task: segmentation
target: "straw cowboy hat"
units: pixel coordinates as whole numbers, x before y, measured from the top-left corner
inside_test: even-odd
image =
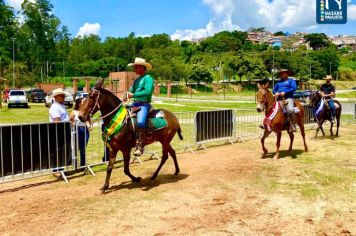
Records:
[[[50,97],[54,97],[60,95],[67,95],[67,92],[62,89],[64,88],[56,88],[58,89],[54,89],[51,94]]]
[[[332,80],[334,78],[330,75],[328,75],[323,79],[328,80]]]
[[[278,74],[279,75],[284,72],[287,72],[289,74],[287,75],[292,75],[293,74],[290,70],[286,69],[281,69]]]
[[[146,59],[136,57],[134,63],[129,63],[128,66],[140,65],[145,66],[147,70],[148,70],[152,69],[152,65],[149,63],[144,60]]]

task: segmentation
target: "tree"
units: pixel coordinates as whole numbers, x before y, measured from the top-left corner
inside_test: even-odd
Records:
[[[189,79],[191,82],[195,82],[199,85],[202,82],[211,83],[213,80],[212,74],[205,68],[204,67],[200,65],[197,65],[193,67],[190,76],[189,74]]]
[[[308,43],[309,41],[310,47],[311,47],[315,50],[316,50],[327,47],[331,44],[330,43],[327,37],[324,33],[312,33],[304,36],[305,39]]]

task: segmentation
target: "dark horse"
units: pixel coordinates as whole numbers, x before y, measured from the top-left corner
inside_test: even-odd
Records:
[[[264,144],[265,139],[272,131],[276,132],[277,136],[276,148],[276,153],[274,159],[279,159],[279,151],[282,132],[284,129],[288,132],[290,139],[289,151],[291,151],[294,139],[294,134],[290,130],[290,122],[288,121],[288,117],[284,113],[281,106],[275,113],[274,118],[270,122],[270,129],[266,126],[264,132],[262,139],[261,137],[261,141],[263,152],[263,156],[267,155],[268,151]],[[258,91],[256,95],[257,107],[257,111],[260,112],[264,111],[267,117],[273,112],[273,110],[276,100],[273,95],[268,88],[268,84],[262,85],[264,84],[258,84]],[[295,104],[300,111],[296,114],[297,118],[297,123],[300,128],[301,133],[303,140],[306,153],[308,149],[305,139],[304,120],[304,109],[302,105],[297,101],[295,101]]]
[[[96,83],[94,88],[89,93],[83,104],[81,106],[79,112],[79,119],[83,121],[90,120],[91,116],[100,110],[106,128],[114,115],[119,106],[123,106],[122,101],[109,91],[103,88],[102,89],[103,81],[102,79]],[[110,155],[105,182],[101,189],[104,193],[109,186],[109,182],[111,174],[118,150],[123,153],[124,165],[124,173],[130,177],[133,182],[140,182],[141,178],[133,176],[129,171],[130,155],[131,149],[136,146],[136,136],[131,119],[127,116],[121,129],[109,142]],[[170,144],[171,141],[177,132],[182,141],[181,129],[177,117],[172,113],[166,110],[161,110],[167,122],[168,126],[157,131],[154,131],[149,140],[145,140],[145,145],[147,145],[157,141],[162,144],[162,153],[163,153],[161,161],[157,169],[151,178],[152,180],[156,178],[160,170],[168,158],[168,153],[172,156],[175,167],[175,175],[178,175],[179,169],[175,151]]]
[[[333,123],[331,119],[331,111],[327,104],[326,100],[322,98],[321,94],[318,92],[313,92],[311,97],[310,100],[309,104],[313,109],[313,116],[318,125],[315,136],[316,138],[319,131],[320,129],[324,137],[325,135],[322,125],[323,125],[325,121],[330,121],[331,125],[330,129],[330,133],[333,137]],[[336,121],[337,123],[337,127],[336,136],[338,136],[339,129],[340,123],[340,119],[342,108],[342,107],[339,101],[335,100],[334,99]],[[316,113],[317,110],[317,115]]]

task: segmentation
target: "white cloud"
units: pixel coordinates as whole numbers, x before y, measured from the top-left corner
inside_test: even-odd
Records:
[[[4,1],[6,5],[13,7],[15,10],[16,11],[22,10],[21,9],[21,4],[22,4],[24,0],[6,0]],[[30,2],[34,3],[36,1],[34,0],[30,0]]]
[[[349,5],[348,8],[348,20],[356,20],[356,5]]]
[[[80,26],[79,33],[78,31],[77,36],[79,36],[83,37],[85,35],[91,35],[89,34],[99,35],[100,33],[100,29],[101,27],[99,23],[95,23],[93,24],[89,23],[85,23],[81,28]]]
[[[195,29],[178,30],[172,35],[172,39],[195,39],[208,36],[223,30],[229,30],[240,29],[247,30],[252,27],[265,27],[270,31],[275,32],[280,30],[285,31],[309,31],[314,30],[320,26],[316,22],[316,4],[315,0],[230,0],[202,0],[203,3],[211,9],[214,15],[212,19],[205,28]],[[356,20],[356,5],[351,5],[351,0],[348,0],[348,20]]]

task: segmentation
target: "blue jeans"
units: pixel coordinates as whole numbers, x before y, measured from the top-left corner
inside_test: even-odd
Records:
[[[335,107],[333,99],[329,99],[328,102],[329,108],[330,106],[331,114],[334,118],[335,116]]]
[[[85,166],[85,162],[86,156],[85,157],[86,151],[86,146],[88,142],[89,138],[89,131],[87,127],[82,126],[78,126],[78,143],[80,154],[80,166]]]
[[[140,128],[146,128],[148,127],[147,123],[147,117],[149,110],[150,112],[151,105],[147,102],[135,102],[131,105],[134,107],[139,107],[141,108],[139,112],[137,112],[137,127]]]

